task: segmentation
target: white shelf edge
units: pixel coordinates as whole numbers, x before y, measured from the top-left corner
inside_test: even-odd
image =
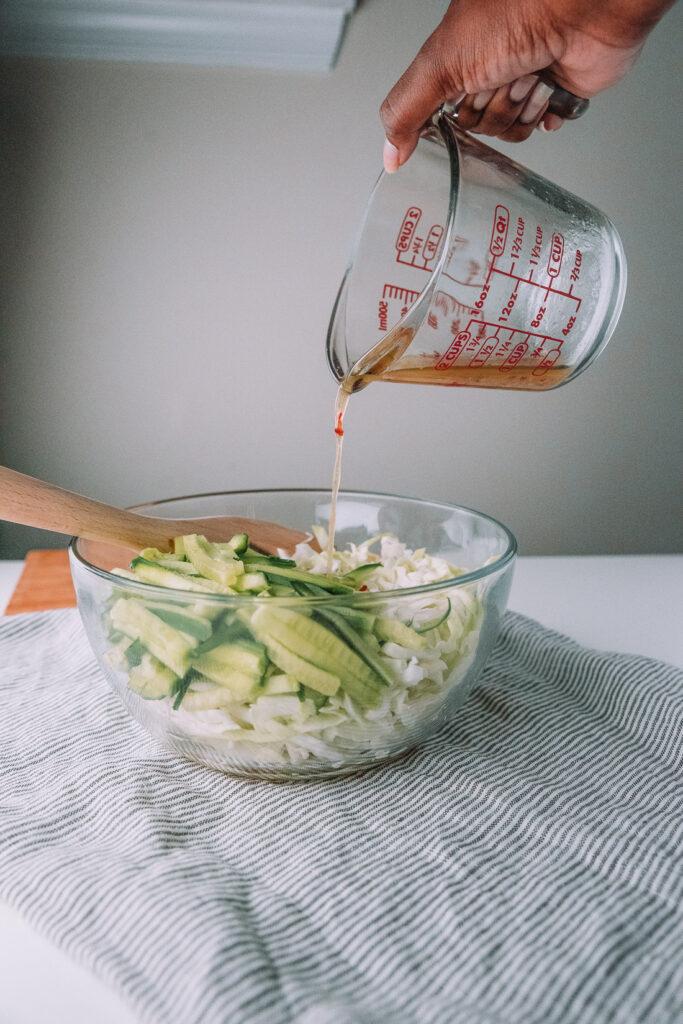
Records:
[[[0,9],[0,53],[17,56],[187,64],[268,69],[325,71],[333,67],[340,47],[347,18],[355,8],[356,0],[263,0],[86,0],[5,0]]]

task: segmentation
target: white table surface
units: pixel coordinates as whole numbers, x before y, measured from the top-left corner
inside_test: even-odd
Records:
[[[518,559],[509,607],[571,637],[587,647],[644,655],[683,666],[683,556],[618,556],[523,557]],[[136,1016],[103,984],[34,931],[14,911],[0,903],[0,1024],[140,1024]],[[0,562],[0,614],[4,608],[22,569],[22,562]]]

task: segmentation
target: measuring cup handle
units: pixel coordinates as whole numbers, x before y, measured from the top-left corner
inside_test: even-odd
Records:
[[[575,95],[557,84],[549,74],[543,72],[539,73],[540,79],[553,88],[553,92],[549,100],[548,111],[568,120],[575,120],[582,116],[589,107],[589,100]]]
[[[582,116],[589,107],[589,100],[578,96],[559,86],[552,78],[548,72],[538,72],[538,77],[553,88],[553,92],[549,100],[547,111],[568,120],[575,120]],[[464,97],[464,93],[456,102],[442,104],[435,116],[434,124],[441,114],[457,115],[457,110],[460,102]]]

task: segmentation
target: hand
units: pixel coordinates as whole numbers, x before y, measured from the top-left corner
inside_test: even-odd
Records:
[[[515,142],[527,139],[536,126],[555,131],[564,121],[546,110],[552,89],[534,73],[545,69],[556,83],[574,94],[588,99],[618,81],[633,64],[647,35],[674,0],[452,0],[445,17],[381,105],[380,115],[386,131],[384,158],[386,171],[393,172],[408,159],[418,142],[420,130],[443,102],[458,102],[458,121],[465,129]]]

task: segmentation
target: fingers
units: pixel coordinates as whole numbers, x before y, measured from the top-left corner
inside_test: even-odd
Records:
[[[446,98],[451,97],[458,93],[458,85],[451,73],[447,71],[439,55],[438,41],[431,37],[424,45],[413,62],[389,93],[380,109],[380,117],[384,126],[387,141],[384,150],[384,164],[387,172],[392,173],[407,160],[417,145],[421,129]]]
[[[466,130],[497,137],[509,141],[521,141],[528,138],[544,117],[553,89],[534,75],[526,75],[499,89],[465,97],[458,109],[458,122]]]
[[[538,125],[538,129],[543,132],[553,132],[559,130],[564,123],[564,120],[556,114],[552,113],[546,113],[542,118]]]

